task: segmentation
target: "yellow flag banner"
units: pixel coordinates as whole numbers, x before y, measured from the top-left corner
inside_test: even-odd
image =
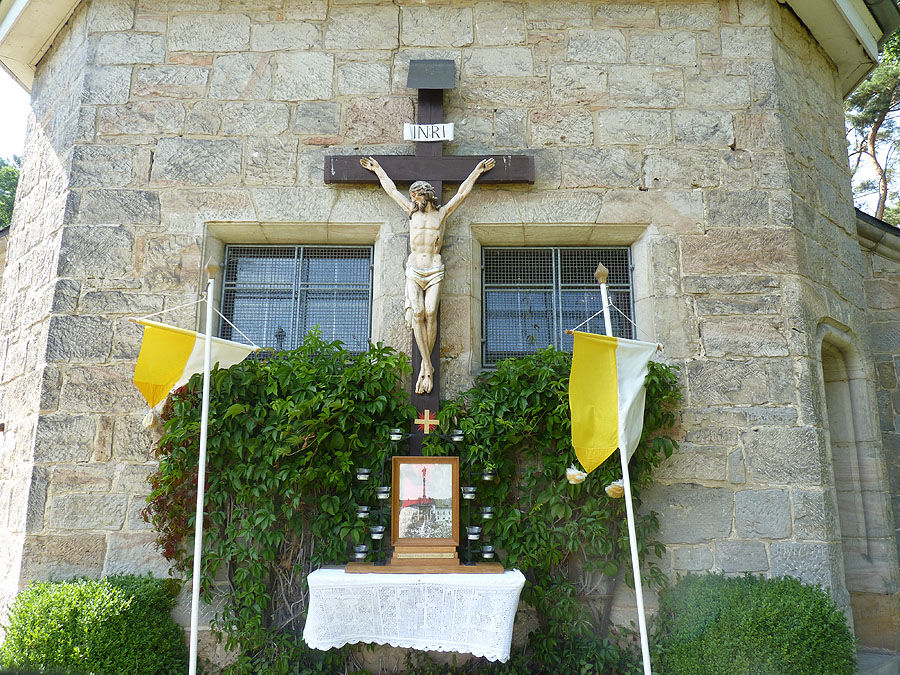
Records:
[[[569,387],[572,435],[572,443],[578,459],[588,474],[599,466],[618,448],[622,448],[630,459],[637,446],[642,432],[645,397],[645,382],[648,371],[648,362],[658,348],[656,344],[586,333],[575,331],[573,355]]]
[[[170,391],[185,384],[193,374],[203,372],[204,360],[205,335],[192,331],[147,320],[137,320],[138,324],[144,326],[144,336],[135,369],[134,382],[150,406],[154,407],[168,395]],[[250,346],[218,338],[212,338],[210,367],[227,368],[240,362],[257,349]]]

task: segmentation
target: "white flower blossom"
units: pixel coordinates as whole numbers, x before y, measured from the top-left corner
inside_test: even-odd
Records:
[[[580,484],[586,479],[587,473],[579,470],[572,464],[566,471],[566,478],[570,484]]]

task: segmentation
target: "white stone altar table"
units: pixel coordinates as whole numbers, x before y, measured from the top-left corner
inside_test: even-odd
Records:
[[[499,574],[346,574],[344,569],[325,569],[315,570],[307,578],[310,591],[309,612],[302,636],[309,647],[322,650],[363,642],[432,651],[469,653],[493,661],[508,661],[513,627],[520,592],[526,579],[518,569]]]

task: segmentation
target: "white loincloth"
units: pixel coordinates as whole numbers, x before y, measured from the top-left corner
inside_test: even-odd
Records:
[[[432,286],[442,281],[445,273],[445,267],[443,263],[438,267],[425,270],[416,268],[407,263],[405,270],[405,274],[406,278],[414,281],[423,292]],[[406,289],[404,311],[406,322],[412,331],[414,325],[413,306],[413,301],[410,297],[408,287]]]

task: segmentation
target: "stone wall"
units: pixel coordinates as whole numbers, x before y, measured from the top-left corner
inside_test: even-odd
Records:
[[[446,117],[456,123],[456,139],[444,153],[530,152],[537,158],[535,186],[478,187],[450,222],[443,252],[447,269],[442,307],[443,394],[466,388],[480,368],[480,247],[484,245],[632,245],[639,336],[663,342],[665,359],[680,366],[686,395],[678,432],[682,446],[660,471],[644,506],[659,511],[668,571],[792,574],[831,586],[840,605],[849,606],[831,460],[821,360],[824,325],[849,336],[865,373],[874,372],[864,314],[863,260],[855,241],[841,109],[834,68],[789,10],[772,0],[601,2],[449,2],[436,4],[303,0],[99,0],[83,5],[39,69],[20,199],[4,283],[4,311],[18,313],[2,323],[2,415],[10,426],[2,467],[29,465],[0,473],[17,517],[7,525],[17,544],[4,566],[7,594],[29,579],[61,574],[164,569],[140,518],[150,441],[138,425],[144,406],[129,380],[141,333],[124,319],[196,300],[206,257],[221,258],[224,243],[375,243],[373,337],[408,350],[410,341],[401,319],[406,220],[378,187],[324,186],[322,170],[325,154],[409,153],[399,139],[403,122],[414,121],[414,93],[404,87],[410,58],[449,58],[456,62],[459,85],[445,94]],[[896,591],[896,553],[882,551],[873,577],[885,598]],[[37,289],[27,251],[40,241],[48,279]],[[623,587],[616,598],[615,618],[632,620],[632,599]],[[198,311],[190,306],[167,317],[185,327],[199,327]],[[872,532],[872,547],[894,544],[881,519]],[[870,455],[880,457],[878,426],[865,440]],[[876,474],[871,493],[885,502],[886,490]],[[79,72],[59,80],[54,62]],[[57,201],[28,197],[52,188]],[[863,378],[861,401],[875,388]],[[874,405],[859,413],[874,424]]]

